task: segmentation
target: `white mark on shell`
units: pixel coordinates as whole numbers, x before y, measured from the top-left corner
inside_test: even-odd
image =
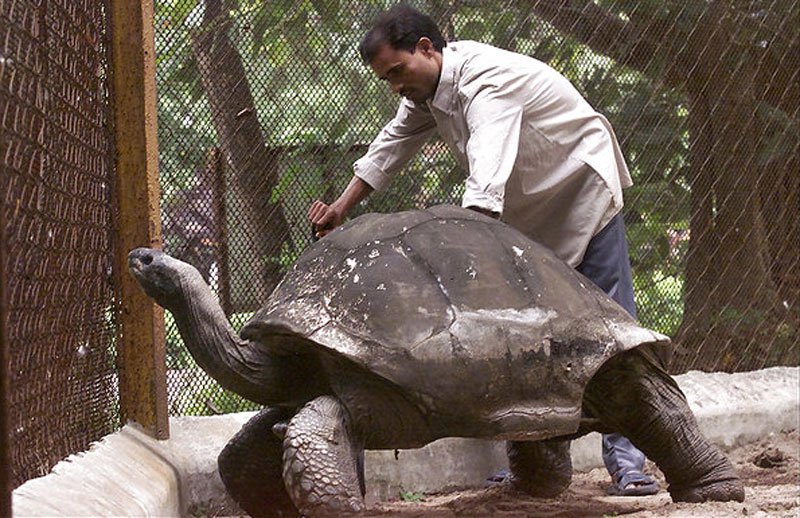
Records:
[[[370,259],[374,259],[380,256],[380,252],[376,249],[372,249],[368,256]]]
[[[353,277],[353,283],[359,283],[360,279],[360,278],[358,274],[355,274]]]
[[[349,267],[349,271],[352,272],[352,271],[357,265],[357,264],[356,260],[352,258],[348,258],[346,261],[347,266]]]
[[[386,289],[386,288],[384,283],[380,283],[376,288],[376,290],[381,291],[385,291]]]
[[[464,311],[458,312],[457,316],[460,320],[476,322],[481,321],[485,322],[500,321],[510,322],[538,327],[544,326],[548,322],[552,320],[558,316],[557,312],[551,309],[545,310],[538,308],[514,309],[482,309],[470,311]]]
[[[477,273],[475,269],[471,266],[466,269],[467,276],[468,275],[471,279],[475,279],[477,275]]]
[[[516,246],[512,246],[512,249],[515,254],[517,257],[521,257],[525,251],[520,248]]]

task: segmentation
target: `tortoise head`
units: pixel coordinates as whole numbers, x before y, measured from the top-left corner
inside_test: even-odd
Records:
[[[171,257],[160,250],[145,248],[138,248],[131,251],[128,256],[129,270],[148,296],[152,297],[161,307],[172,309],[186,294],[186,283],[204,282],[201,275],[193,266]]]

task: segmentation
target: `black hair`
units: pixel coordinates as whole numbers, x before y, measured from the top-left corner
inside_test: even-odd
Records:
[[[409,5],[399,4],[380,14],[359,45],[359,52],[364,62],[369,63],[384,43],[396,50],[405,50],[413,53],[420,38],[426,37],[431,40],[436,51],[440,53],[447,44],[435,22],[428,16],[420,12]]]

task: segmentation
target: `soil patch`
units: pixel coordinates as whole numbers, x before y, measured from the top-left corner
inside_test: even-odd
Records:
[[[653,463],[648,463],[648,472],[656,476],[662,488],[658,494],[646,497],[606,497],[605,489],[609,482],[605,469],[597,469],[584,473],[576,473],[569,489],[556,499],[535,499],[503,487],[459,491],[442,494],[419,495],[407,494],[405,500],[382,502],[371,507],[365,515],[372,517],[489,517],[535,516],[588,517],[625,516],[638,518],[700,516],[704,517],[759,516],[797,518],[800,514],[800,436],[796,430],[768,436],[761,441],[725,451],[746,484],[746,499],[744,503],[730,503],[676,504],[670,499],[663,476]]]

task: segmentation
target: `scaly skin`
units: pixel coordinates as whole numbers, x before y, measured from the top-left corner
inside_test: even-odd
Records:
[[[535,497],[552,498],[558,495],[568,488],[571,482],[572,468],[569,440],[554,439],[539,441],[510,441],[506,444],[511,474],[510,481],[514,488]]]
[[[598,371],[587,386],[584,396],[584,405],[588,411],[627,437],[652,460],[656,463],[664,474],[673,500],[677,502],[744,501],[744,487],[727,458],[703,437],[683,394],[673,379],[648,356],[647,351],[636,349],[613,357]]]
[[[235,501],[252,517],[292,517],[299,515],[285,488],[282,477],[283,440],[273,433],[273,426],[288,419],[290,414],[285,410],[278,408],[266,408],[250,419],[229,442],[219,455],[218,462],[219,473],[228,492]]]
[[[305,405],[290,421],[284,441],[283,477],[288,493],[303,516],[339,516],[363,511],[365,507],[359,479],[358,457],[361,451],[354,441],[350,429],[346,411],[339,401],[331,396],[321,396]]]

